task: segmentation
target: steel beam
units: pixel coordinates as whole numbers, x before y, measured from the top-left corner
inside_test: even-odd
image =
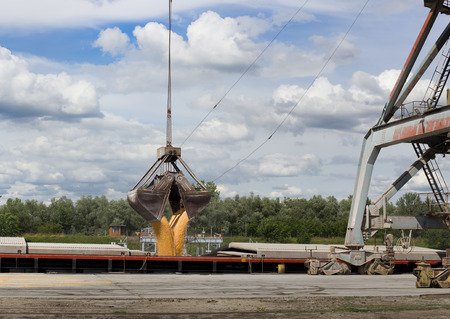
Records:
[[[391,184],[383,194],[373,204],[369,206],[366,212],[366,219],[363,230],[370,233],[372,235],[381,229],[392,228],[390,221],[393,217],[387,217],[386,204],[390,198],[392,198],[413,176],[425,166],[428,161],[434,158],[435,154],[439,151],[440,147],[436,147],[429,149],[418,159],[395,181]],[[394,228],[397,229],[417,229],[416,227],[410,228],[407,225],[412,225],[409,222],[404,228]],[[379,214],[381,209],[383,210],[383,214]]]
[[[385,224],[385,228],[398,229],[416,230],[435,229],[448,229],[449,225],[445,222],[444,218],[435,216],[388,216],[387,220]]]
[[[373,134],[373,141],[374,145],[381,148],[407,142],[423,142],[430,138],[450,132],[450,106],[445,106],[425,113],[421,115],[418,115],[386,124],[382,126],[374,127],[368,134]]]
[[[367,133],[364,140],[359,162],[357,176],[354,189],[352,202],[347,229],[345,241],[345,246],[352,248],[360,248],[364,246],[364,240],[362,230],[362,226],[371,178],[372,177],[373,167],[381,148],[401,143],[418,141],[441,135],[447,135],[450,131],[450,106],[446,106],[426,113],[420,116],[416,116],[379,126],[372,129]]]
[[[435,154],[440,150],[437,148],[431,148],[426,151],[424,155],[416,160],[397,180],[393,182],[387,190],[376,200],[372,206],[378,207],[377,209],[381,208],[382,203],[388,201],[419,171],[420,171],[427,162],[435,157]]]
[[[418,69],[411,78],[404,88],[395,104],[395,111],[402,105],[417,83],[433,61],[449,38],[450,32],[450,22],[436,41],[423,61]]]
[[[361,228],[370,184],[374,164],[380,151],[380,148],[375,146],[373,142],[373,135],[371,134],[365,136],[359,162],[357,177],[355,184],[347,229],[345,240],[345,246],[352,248],[359,248],[364,246],[364,240],[362,230]]]
[[[396,110],[395,105],[401,91],[415,63],[437,17],[439,13],[439,8],[442,6],[443,0],[438,0],[432,8],[426,18],[407,59],[400,74],[392,91],[391,92],[389,100],[385,107],[378,123],[380,125],[387,122],[391,119],[394,114]]]

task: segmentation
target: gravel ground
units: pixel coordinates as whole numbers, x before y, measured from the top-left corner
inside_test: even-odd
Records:
[[[134,299],[129,300],[107,299],[76,300],[51,298],[0,298],[1,318],[93,318],[97,319],[110,318],[197,318],[201,319],[214,318],[232,319],[237,318],[330,318],[395,318],[402,319],[419,318],[448,319],[450,315],[450,294],[403,297],[322,297],[283,298],[211,299]]]

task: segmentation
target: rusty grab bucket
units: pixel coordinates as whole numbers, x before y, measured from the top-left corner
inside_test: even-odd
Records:
[[[168,171],[159,176],[158,175],[148,188],[141,187],[131,190],[128,194],[127,198],[131,207],[145,219],[148,221],[160,220],[163,216],[168,201],[173,214],[184,209],[190,218],[194,217],[207,206],[211,198],[210,192],[203,190],[197,191],[189,182],[181,172],[172,172]]]
[[[186,178],[182,173],[176,173],[174,184],[176,184],[180,198],[176,197],[173,202],[169,199],[173,212],[177,212],[180,208],[184,208],[188,215],[189,219],[194,217],[206,207],[211,199],[211,192],[204,190],[196,190],[192,185]],[[180,207],[174,206],[179,203],[180,203]],[[176,190],[174,193],[176,194]]]

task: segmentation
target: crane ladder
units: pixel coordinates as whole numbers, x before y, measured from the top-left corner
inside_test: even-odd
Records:
[[[450,47],[446,54],[443,54],[444,59],[441,67],[437,66],[431,80],[425,96],[431,96],[427,101],[427,109],[435,109],[444,89],[450,73]],[[424,165],[423,170],[433,193],[440,210],[444,213],[448,211],[445,195],[449,191],[441,171],[437,162],[433,159],[428,162]],[[412,143],[414,150],[417,156],[420,157],[426,152],[426,145],[415,142],[416,143]],[[433,81],[434,77],[438,77],[437,81]]]
[[[441,212],[446,212],[448,211],[446,199],[445,197],[448,192],[448,188],[445,181],[441,171],[436,160],[432,159],[423,166],[423,170],[435,198],[437,204]],[[420,158],[426,151],[426,147],[424,144],[416,143],[412,143],[414,149],[416,154]]]
[[[427,103],[427,109],[435,109],[437,105],[447,82],[450,72],[450,46],[446,53],[445,52],[442,54],[443,58],[442,64],[437,66],[434,73],[427,90],[425,94],[425,99]],[[437,81],[432,80],[436,77],[438,77]],[[427,96],[431,96],[427,99],[426,98]]]

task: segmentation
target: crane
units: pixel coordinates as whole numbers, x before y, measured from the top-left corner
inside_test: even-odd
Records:
[[[450,151],[450,108],[449,101],[444,105],[438,105],[450,72],[449,61],[450,51],[444,49],[450,34],[450,23],[448,23],[413,73],[413,68],[439,15],[450,15],[450,4],[448,0],[425,0],[424,5],[430,10],[421,29],[378,121],[364,136],[359,162],[345,239],[347,251],[336,256],[338,260],[372,273],[392,273],[394,267],[392,261],[394,255],[393,248],[394,243],[392,235],[385,237],[386,250],[382,253],[364,252],[365,240],[381,229],[399,229],[404,230],[437,228],[450,229],[450,213],[445,199],[446,185],[435,159],[438,154],[446,155]],[[418,158],[371,204],[367,206],[367,201],[372,173],[381,149],[401,143],[411,143]],[[424,216],[387,216],[386,204],[419,170],[423,170],[429,183],[438,207],[438,212],[430,212]],[[436,68],[433,83],[427,91],[427,97],[422,101],[405,104],[405,101],[422,76],[442,50],[443,63]]]
[[[426,70],[447,42],[450,34],[450,22],[444,29],[414,74],[409,75],[439,14],[450,14],[449,2],[441,0],[426,0],[424,5],[431,9],[416,40],[379,119],[378,123],[368,131],[364,138],[353,195],[345,242],[345,246],[357,249],[364,246],[364,239],[363,232],[383,228],[409,227],[409,223],[422,225],[426,222],[431,222],[436,226],[448,226],[449,216],[447,208],[443,202],[442,190],[436,186],[436,176],[427,164],[438,154],[447,154],[449,149],[448,136],[450,129],[450,105],[438,107],[437,103],[447,80],[449,72],[449,54],[445,55],[444,69],[439,72],[444,76],[440,77],[433,95],[433,103],[425,103],[425,107],[419,108],[415,106],[414,111],[395,119],[394,114],[403,107],[403,103]],[[420,169],[424,169],[441,210],[442,216],[436,219],[432,216],[426,217],[422,222],[413,217],[393,220],[387,218],[385,209],[382,217],[377,216],[384,203],[389,199],[417,173]],[[379,152],[383,148],[399,144],[400,143],[412,143],[419,158],[393,183],[373,205],[366,209],[366,205],[372,172]]]
[[[184,243],[184,237],[189,219],[194,217],[207,206],[211,198],[211,194],[181,157],[181,148],[172,146],[172,103],[171,92],[172,80],[171,57],[172,9],[172,0],[169,0],[168,65],[168,74],[166,140],[166,146],[158,148],[156,161],[133,188],[128,193],[127,198],[130,206],[146,220],[150,222],[156,235],[157,254],[167,256],[178,256],[183,253]],[[184,169],[196,184],[196,189],[179,167]],[[166,209],[169,205],[172,214],[168,219],[166,215]]]

